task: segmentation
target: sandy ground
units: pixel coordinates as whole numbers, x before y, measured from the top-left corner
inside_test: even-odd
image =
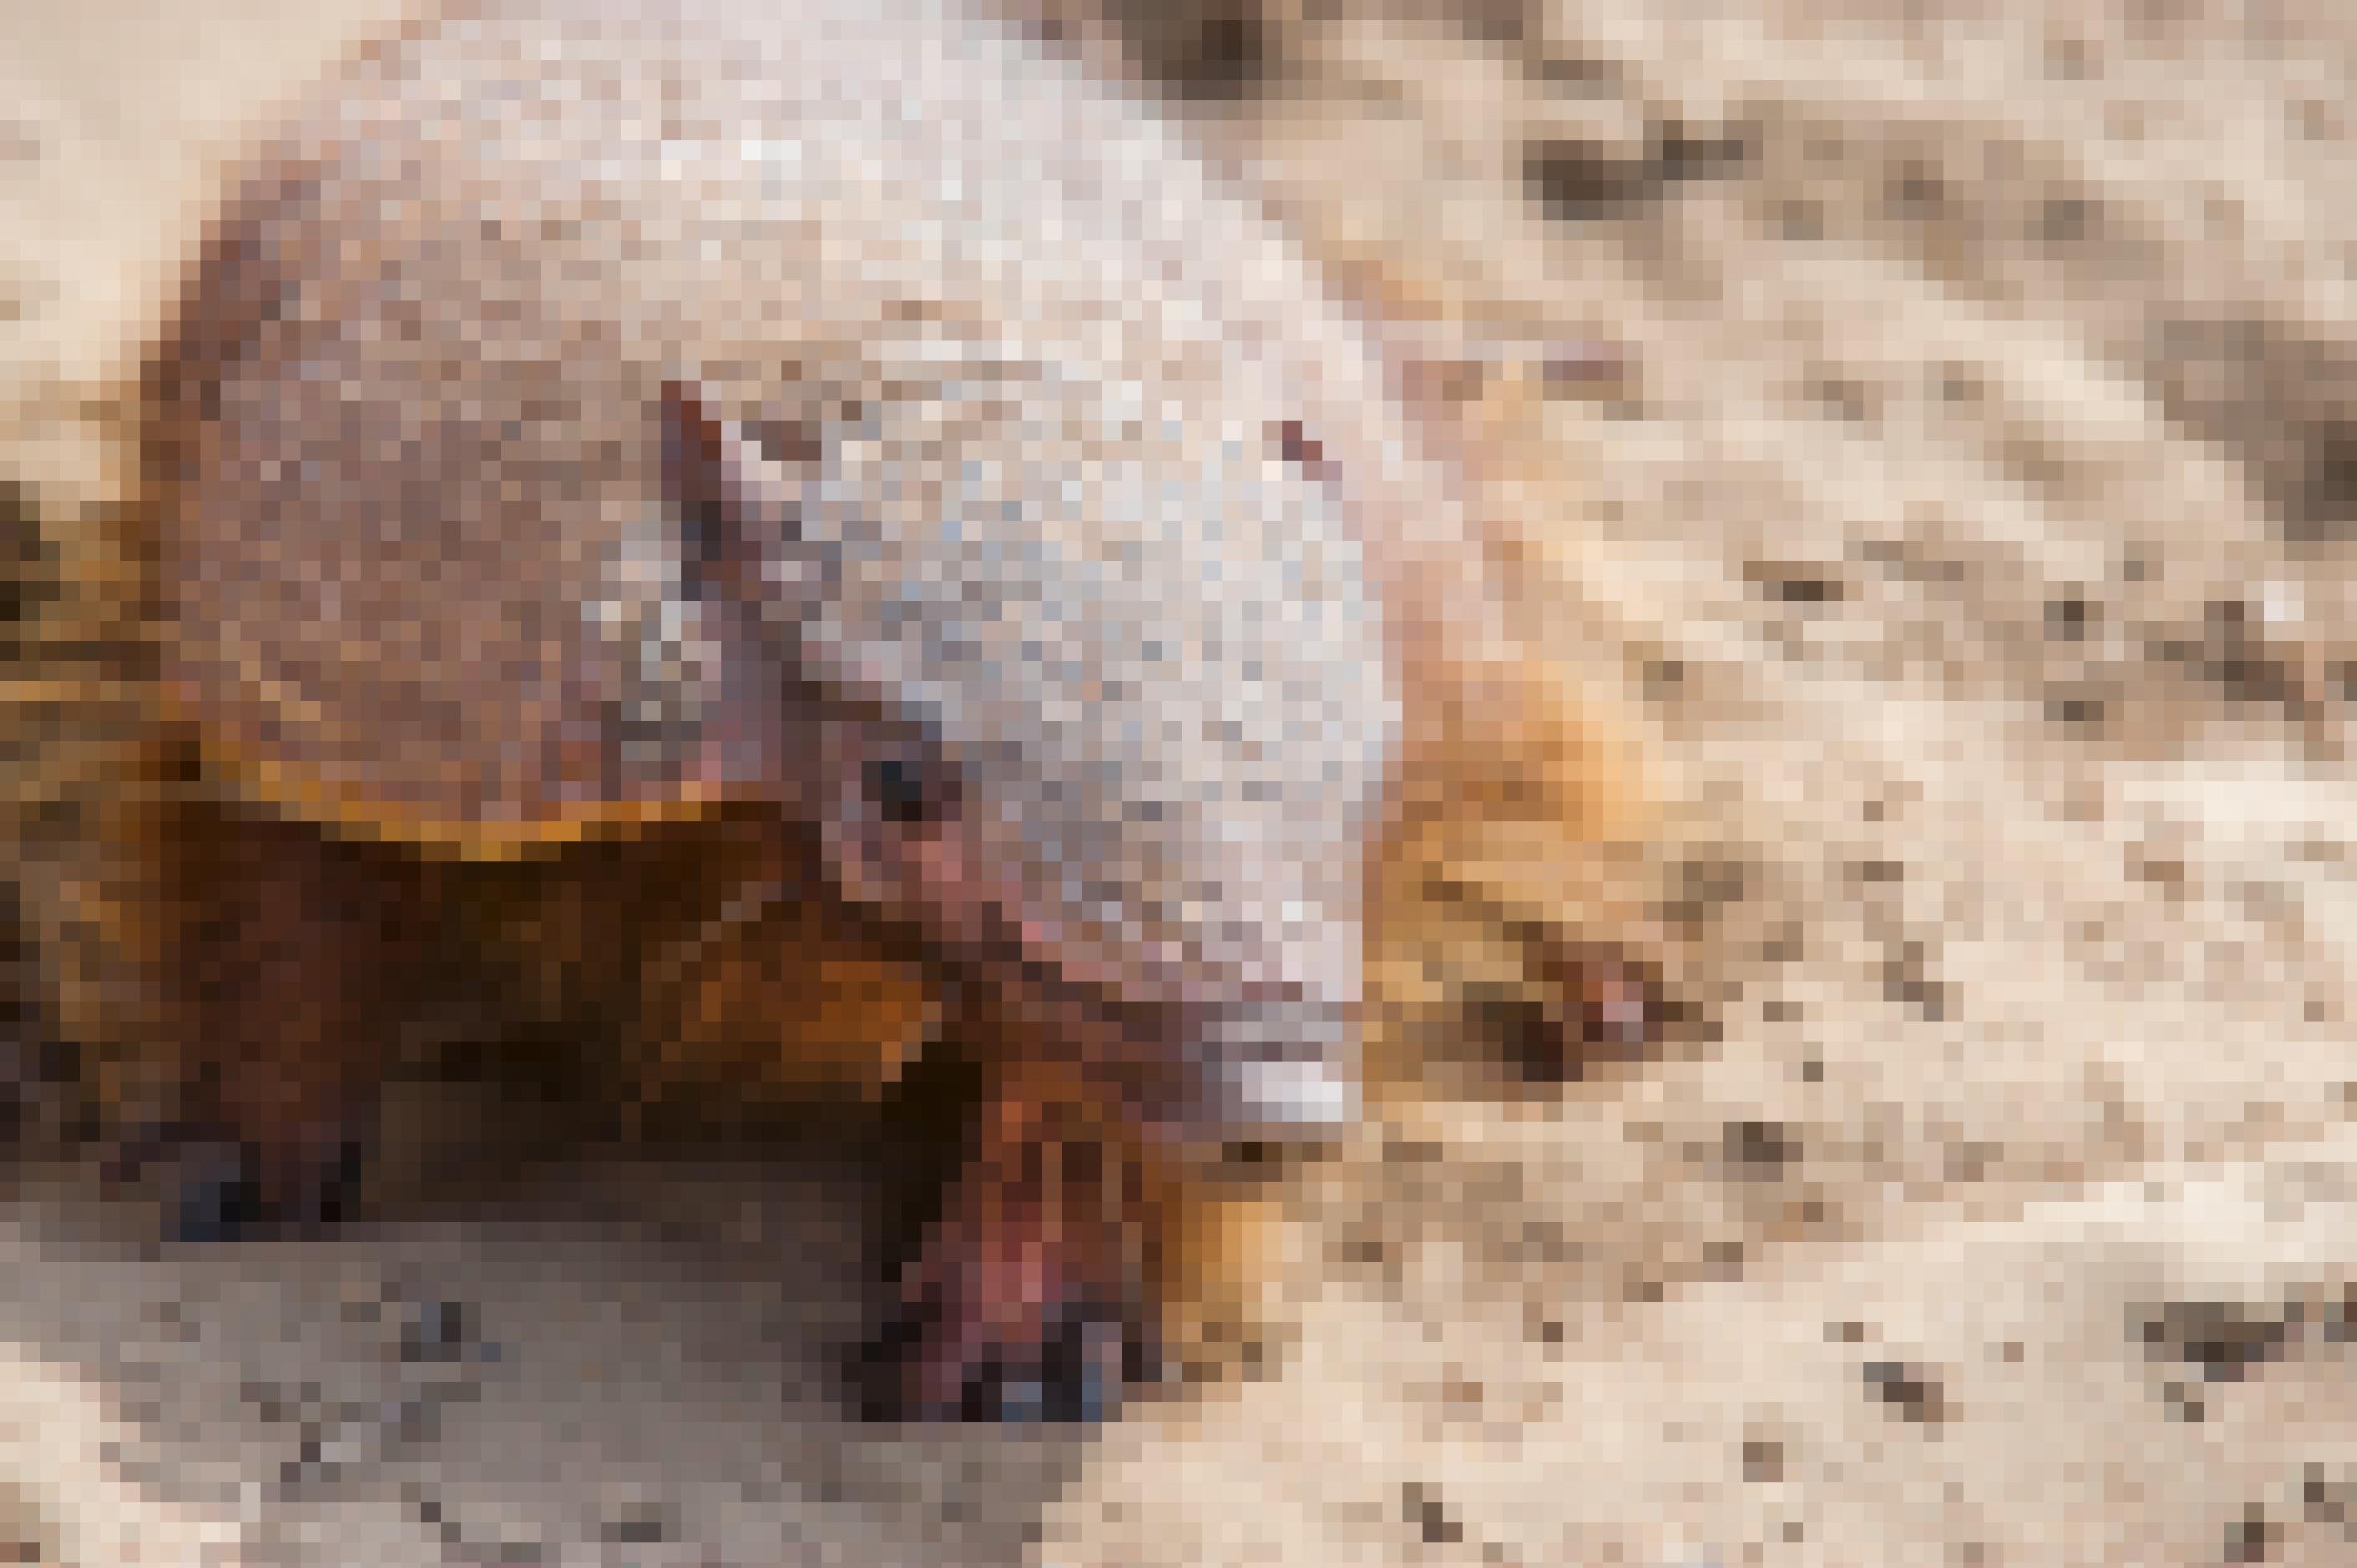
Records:
[[[1484,1563],[2007,1564],[2349,1562],[2357,1552],[2350,949],[2357,877],[2346,755],[2357,499],[2357,205],[2346,98],[2357,31],[2335,5],[2119,3],[1859,5],[1589,0],[1425,6],[1275,7],[1261,26],[1141,7],[1157,67],[1230,101],[1200,109],[1207,147],[1256,166],[1275,216],[1392,325],[1408,381],[1512,551],[1530,644],[1627,703],[1662,811],[1634,910],[1560,834],[1468,830],[1445,883],[1405,897],[1376,973],[1411,1063],[1365,1149],[1304,1187],[1280,1284],[1293,1331],[1273,1374],[1079,1438],[849,1427],[820,1370],[855,1320],[856,1186],[825,1163],[559,1162],[468,1212],[371,1224],[328,1244],[143,1256],[71,1199],[23,1197],[0,1223],[0,1524],[52,1563]],[[0,463],[62,549],[122,486],[120,380],[244,118],[389,5],[87,3],[0,18]],[[1498,1072],[1548,1021],[1534,946],[1610,934],[1651,944],[1695,1018],[1659,1050],[1543,1089]]]

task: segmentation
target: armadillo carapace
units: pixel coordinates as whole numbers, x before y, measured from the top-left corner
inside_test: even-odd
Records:
[[[1353,1114],[1365,865],[1399,738],[1396,639],[1366,539],[1451,536],[1448,488],[1415,458],[1365,337],[1254,207],[1224,192],[1144,108],[945,0],[492,0],[361,53],[241,169],[156,359],[153,402],[166,698],[264,840],[205,857],[218,880],[181,962],[215,1117],[277,1174],[264,1187],[293,1206],[370,1088],[400,921],[375,923],[296,843],[367,841],[420,864],[562,854],[567,842],[748,803],[818,830],[829,872],[853,899],[909,920],[1023,1023],[1020,1051],[1096,1112],[1049,1114],[1008,1075],[967,1187],[909,1288],[932,1305],[907,1349],[910,1409],[1009,1409],[993,1389],[1037,1387],[1089,1314],[1134,1310],[1135,1235],[1092,1264],[1039,1150],[1116,1121],[1176,1143],[1329,1130]],[[308,1006],[286,1007],[266,981],[299,948]],[[276,1092],[237,1093],[240,1074],[317,1058]],[[336,933],[289,945],[289,919]]]

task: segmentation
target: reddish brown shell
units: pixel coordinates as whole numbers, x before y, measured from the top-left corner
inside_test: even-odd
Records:
[[[381,180],[354,177],[368,160],[319,136],[317,121],[259,163],[206,240],[173,331],[154,361],[149,403],[166,704],[196,730],[221,773],[281,807],[366,833],[494,855],[648,818],[697,811],[731,788],[714,760],[710,725],[683,722],[702,692],[694,670],[643,668],[658,653],[694,663],[697,626],[659,628],[671,564],[648,525],[661,509],[660,367],[608,349],[551,353],[612,325],[565,314],[525,235],[487,216],[467,253],[429,242],[476,230],[448,206],[484,196],[464,154],[426,136],[397,139],[405,165]],[[412,191],[405,214],[387,198]]]

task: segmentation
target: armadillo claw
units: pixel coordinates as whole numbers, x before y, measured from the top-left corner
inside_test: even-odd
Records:
[[[315,1230],[338,1223],[349,1209],[360,1184],[365,1155],[359,1139],[338,1139],[323,1157],[297,1161],[298,1170],[263,1148],[231,1137],[179,1129],[150,1135],[117,1152],[106,1175],[110,1186],[140,1187],[155,1195],[160,1208],[160,1238],[167,1244],[208,1245]]]
[[[1117,1414],[1128,1386],[1149,1379],[1157,1359],[1133,1293],[1088,1283],[1073,1250],[1059,1247],[1044,1227],[1009,1228],[1020,1221],[1000,1221],[995,1236],[970,1223],[942,1225],[903,1283],[899,1306],[861,1352],[856,1375],[863,1416],[877,1421],[960,1421],[1018,1424],[1100,1423]]]

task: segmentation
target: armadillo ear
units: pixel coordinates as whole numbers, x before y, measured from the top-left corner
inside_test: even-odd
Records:
[[[727,420],[715,410],[700,384],[677,379],[664,383],[662,399],[663,486],[674,524],[684,593],[703,603],[733,607],[771,625],[793,626],[823,585],[804,549],[799,525],[798,469],[809,456],[791,427]]]
[[[780,777],[782,703],[795,679],[794,641],[774,628],[792,626],[802,610],[793,576],[775,565],[797,555],[795,487],[790,466],[769,456],[742,424],[720,417],[699,384],[673,380],[663,384],[660,409],[663,507],[678,566],[677,592],[706,639],[692,721],[696,741],[680,763],[698,786],[731,789],[774,785]]]

